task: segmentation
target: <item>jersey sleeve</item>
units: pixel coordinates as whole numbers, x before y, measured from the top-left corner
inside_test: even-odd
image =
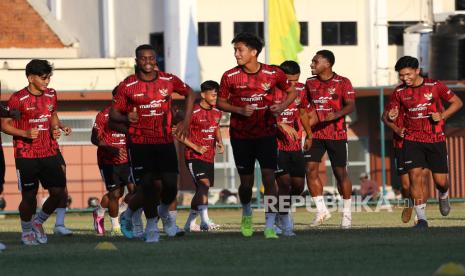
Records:
[[[278,69],[276,72],[276,83],[277,87],[283,91],[287,91],[292,85],[287,78],[287,77],[282,70]]]
[[[128,107],[129,109],[127,98],[127,90],[125,85],[123,84],[125,83],[120,83],[117,89],[116,95],[115,95],[113,99],[112,108],[116,109],[124,113],[128,113]]]
[[[93,127],[93,131],[96,131],[97,135],[98,138],[101,139],[104,129],[104,116],[102,112],[99,112],[96,117]]]
[[[345,100],[354,100],[355,98],[355,91],[349,79],[345,79],[342,88],[342,96],[344,99]]]
[[[230,94],[230,88],[228,80],[226,73],[224,73],[221,79],[219,93],[218,92],[218,97],[226,99],[228,99]]]
[[[173,85],[173,90],[177,93],[183,96],[187,96],[189,92],[191,89],[187,84],[180,80],[177,76],[173,75],[172,77],[174,78],[172,79]]]
[[[10,111],[13,110],[19,110],[20,108],[20,104],[17,97],[14,95],[12,95],[8,101],[6,108]]]
[[[441,82],[437,82],[436,87],[438,94],[440,98],[446,101],[449,101],[455,94],[453,91],[448,88],[445,84]]]

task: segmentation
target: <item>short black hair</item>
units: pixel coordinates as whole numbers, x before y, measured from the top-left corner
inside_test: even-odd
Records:
[[[26,66],[26,76],[33,75],[41,76],[50,74],[53,70],[52,66],[47,60],[33,59]]]
[[[214,91],[219,92],[219,85],[216,81],[210,80],[206,80],[208,81],[203,82],[200,87],[201,88],[201,92],[205,92],[211,90],[216,90]]]
[[[280,68],[285,74],[292,75],[300,74],[301,73],[299,64],[297,62],[290,60],[286,60],[288,61],[285,61],[279,66]]]
[[[316,54],[321,56],[327,60],[330,64],[332,67],[335,63],[335,57],[333,53],[329,50],[321,50],[317,52],[316,53]]]
[[[261,38],[260,38],[254,34],[246,32],[241,32],[236,35],[231,42],[232,44],[241,42],[245,44],[248,47],[256,50],[257,52],[257,58],[263,48],[264,44]]]
[[[409,68],[418,69],[419,67],[419,62],[417,58],[410,56],[403,56],[396,62],[395,67],[395,71],[399,72],[401,70],[405,68]]]
[[[155,54],[156,56],[156,52],[155,49],[152,45],[146,44],[142,44],[144,45],[139,45],[135,50],[135,55],[137,59],[139,52],[139,51],[144,50],[152,50]]]
[[[117,87],[116,85],[112,91],[112,97],[115,97],[116,94],[119,86],[118,84]]]

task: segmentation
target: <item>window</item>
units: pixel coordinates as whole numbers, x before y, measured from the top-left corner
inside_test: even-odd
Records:
[[[199,46],[221,46],[221,39],[220,22],[199,22],[198,25],[198,42]]]
[[[301,45],[306,46],[308,46],[309,45],[308,40],[309,40],[308,29],[308,22],[299,22],[300,28],[300,41]]]
[[[403,41],[403,37],[404,29],[417,23],[419,23],[416,21],[389,21],[388,24],[388,44],[391,45],[397,45],[401,46],[405,43]]]
[[[263,40],[264,40],[264,26],[263,22],[234,22],[234,36],[235,36],[239,33],[243,32],[247,32],[255,34]]]
[[[455,0],[455,10],[465,10],[465,0]]]
[[[322,45],[357,45],[357,22],[322,22]]]

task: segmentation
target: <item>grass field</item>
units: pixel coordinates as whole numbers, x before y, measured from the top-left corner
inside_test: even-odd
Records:
[[[239,234],[240,210],[210,210],[210,217],[223,226],[222,230],[214,233],[194,233],[178,238],[168,238],[164,236],[158,244],[146,244],[139,240],[127,240],[122,237],[113,238],[95,236],[92,229],[92,214],[71,214],[67,216],[67,224],[76,233],[71,237],[57,237],[49,234],[49,244],[32,247],[20,246],[20,229],[18,216],[10,216],[0,221],[0,241],[6,243],[8,249],[0,254],[0,275],[131,275],[160,274],[273,275],[432,275],[436,269],[444,263],[455,262],[465,264],[465,204],[454,204],[450,215],[444,218],[440,216],[436,205],[431,205],[428,210],[430,229],[421,232],[411,229],[412,224],[403,224],[400,219],[401,208],[395,208],[393,212],[382,211],[377,213],[353,213],[353,228],[349,230],[339,230],[340,214],[334,213],[326,226],[312,229],[308,225],[314,215],[300,208],[295,215],[297,237],[265,240],[262,232],[264,219],[263,213],[256,211],[254,215],[257,231],[252,238],[244,238]],[[119,249],[115,251],[94,250],[99,241],[111,241]],[[183,225],[188,211],[179,211],[178,224]],[[50,233],[54,220],[53,216],[46,224],[46,230]]]

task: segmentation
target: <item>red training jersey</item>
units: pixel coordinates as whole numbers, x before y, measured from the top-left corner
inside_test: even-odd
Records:
[[[225,72],[222,77],[218,97],[226,99],[231,105],[241,107],[249,105],[255,109],[250,118],[236,113],[231,113],[230,124],[230,134],[231,138],[240,139],[251,139],[276,135],[276,118],[268,108],[273,104],[273,94],[276,87],[284,91],[288,90],[291,85],[283,71],[277,67],[265,64],[260,64],[260,68],[258,72],[254,73],[247,73],[239,66]]]
[[[128,163],[128,160],[126,144],[126,136],[124,133],[120,133],[111,129],[108,124],[109,118],[109,114],[110,106],[101,111],[97,114],[93,128],[93,131],[96,131],[97,135],[99,141],[103,141],[107,146],[98,146],[97,153],[97,159],[99,164],[111,165],[115,165]]]
[[[51,118],[57,107],[57,92],[53,89],[49,88],[40,95],[34,95],[29,92],[27,88],[21,90],[12,94],[8,102],[8,110],[19,110],[21,114],[20,120],[13,120],[13,126],[18,129],[27,130],[34,128],[39,130],[38,138],[30,139],[17,136],[13,137],[14,154],[15,158],[42,158],[56,155],[57,153],[54,143],[51,130]]]
[[[216,142],[217,140],[217,136],[216,134],[219,127],[219,123],[221,116],[221,111],[215,108],[209,109],[204,109],[199,105],[195,105],[193,110],[192,117],[189,129],[189,135],[188,139],[196,145],[201,146],[207,146],[208,150],[203,154],[201,155],[189,147],[185,146],[185,160],[197,159],[210,163],[214,162]]]
[[[139,121],[136,123],[130,123],[128,139],[135,144],[162,144],[173,143],[171,122],[172,118],[171,107],[171,95],[175,92],[186,97],[191,89],[191,88],[174,75],[160,71],[158,71],[157,77],[152,81],[145,81],[138,79],[136,75],[131,75],[119,84],[116,95],[114,98],[112,107],[126,114],[130,112],[135,108],[139,116]]]
[[[344,116],[332,121],[326,122],[324,120],[328,113],[340,111],[344,106],[344,101],[351,100],[355,100],[355,92],[349,79],[348,79],[335,73],[332,78],[324,81],[315,76],[307,79],[306,84],[306,91],[308,99],[312,106],[315,110],[318,118],[318,123],[312,127],[313,137],[317,139],[338,140],[346,140],[347,136],[346,125]]]
[[[392,107],[396,106],[405,113],[404,119],[405,133],[405,139],[411,141],[429,143],[433,143],[445,141],[445,136],[444,131],[445,121],[434,122],[431,117],[432,113],[445,111],[441,100],[448,101],[455,95],[446,85],[438,81],[424,77],[422,85],[415,87],[410,87],[404,84],[397,87],[393,93],[392,102]]]
[[[397,117],[393,122],[396,126],[400,128],[404,128],[405,113],[404,113],[403,109],[399,109],[399,112]],[[393,131],[393,147],[399,149],[403,148],[403,143],[404,139],[398,135]],[[385,106],[386,113],[387,112],[393,108],[394,108],[392,99],[394,95],[394,93],[393,93]]]

